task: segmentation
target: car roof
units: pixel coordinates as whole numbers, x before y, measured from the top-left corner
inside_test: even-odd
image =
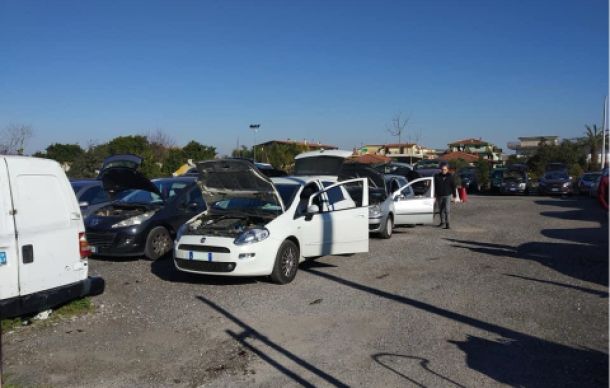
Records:
[[[156,178],[151,180],[152,182],[171,181],[175,181],[180,182],[180,181],[188,183],[192,183],[196,181],[196,177],[192,176],[180,176],[176,177],[172,177]]]
[[[323,156],[332,157],[347,158],[353,155],[353,151],[341,150],[326,150],[322,149],[322,150],[311,151],[302,153],[295,156],[295,160],[298,159],[313,157],[318,157]]]

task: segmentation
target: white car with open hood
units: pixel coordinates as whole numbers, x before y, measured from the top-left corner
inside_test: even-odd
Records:
[[[288,283],[294,279],[299,263],[306,259],[327,255],[368,252],[368,184],[366,179],[354,179],[326,186],[316,179],[292,177],[269,178],[264,175],[250,162],[245,160],[224,159],[202,162],[198,164],[200,186],[208,209],[181,227],[176,238],[174,257],[176,269],[185,272],[234,276],[270,276],[274,282],[282,284]],[[357,201],[352,200],[347,189],[353,192],[353,186],[359,186],[362,191]]]

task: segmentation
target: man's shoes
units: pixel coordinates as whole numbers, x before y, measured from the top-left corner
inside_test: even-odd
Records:
[[[437,225],[438,228],[442,228],[445,224],[441,222],[441,223]]]
[[[447,223],[444,228],[445,229],[451,229],[449,224]]]

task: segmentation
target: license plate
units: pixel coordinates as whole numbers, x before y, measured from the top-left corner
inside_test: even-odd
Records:
[[[95,246],[91,246],[89,247],[91,252],[91,253],[96,254],[94,253],[98,253],[98,248]]]
[[[510,191],[516,191],[516,188],[510,188]]]
[[[208,261],[213,261],[213,257],[212,252],[202,252],[202,254],[207,260]],[[188,258],[189,256],[189,260],[193,260],[194,258],[194,253],[193,251],[189,251]]]
[[[559,191],[559,189],[557,188],[552,188],[552,191]]]

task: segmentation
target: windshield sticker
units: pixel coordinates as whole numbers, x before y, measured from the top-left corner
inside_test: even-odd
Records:
[[[7,263],[7,259],[6,252],[0,252],[0,265],[5,265]]]

